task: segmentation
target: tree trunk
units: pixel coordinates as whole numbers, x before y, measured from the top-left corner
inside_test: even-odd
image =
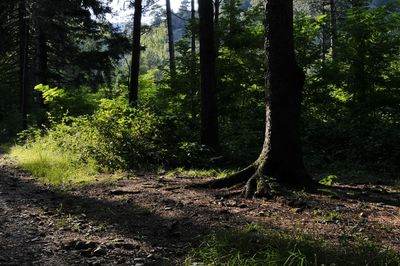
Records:
[[[219,17],[220,13],[220,0],[214,0],[214,20],[215,38],[215,46],[216,58],[218,55],[219,48],[220,42],[219,38],[220,36]]]
[[[171,8],[170,4],[170,0],[166,0],[166,13],[167,23],[168,37],[169,51],[169,55],[170,73],[172,82],[175,78],[176,76],[176,71],[175,54],[174,41],[172,25]]]
[[[229,33],[231,36],[233,35],[235,31],[234,32],[236,17],[236,0],[229,0]]]
[[[34,80],[36,85],[41,84],[48,84],[47,75],[48,71],[47,60],[47,38],[45,32],[43,31],[43,27],[40,22],[36,18],[35,28],[36,26],[35,45],[36,47],[35,52],[35,76]],[[42,93],[36,92],[37,101],[39,108],[45,108],[44,99],[43,101]],[[38,120],[39,125],[43,124],[45,121],[41,118],[39,122]]]
[[[212,0],[201,0],[199,3],[200,31],[200,65],[201,87],[201,143],[215,149],[217,149],[219,145],[218,138],[218,123],[216,103],[216,86],[215,53],[215,49],[213,17],[213,4]]]
[[[20,71],[19,77],[20,87],[20,107],[22,118],[22,129],[27,129],[27,120],[28,98],[29,97],[28,90],[28,36],[29,32],[26,5],[26,0],[20,0],[19,5],[19,53],[20,61],[19,59]]]
[[[336,0],[330,0],[330,10],[331,38],[332,57],[333,61],[336,61],[337,57],[337,44],[338,40],[337,27],[337,15],[336,4]]]
[[[195,1],[193,0],[191,0],[191,36],[191,48],[192,58],[194,58],[194,63],[195,65],[196,51],[196,37],[194,23],[195,25]]]
[[[196,54],[196,39],[195,22],[196,18],[195,5],[195,0],[191,0],[191,68],[190,72],[192,77],[196,77],[196,67],[197,63]],[[197,89],[198,80],[196,78],[192,78],[191,81],[191,110],[192,118],[194,121],[197,114],[196,115],[195,101],[195,97]]]
[[[42,84],[48,84],[48,64],[47,66],[48,59],[47,38],[46,34],[43,29],[43,25],[41,23],[40,19],[36,18],[35,25],[36,30],[35,39],[35,60],[34,83],[35,85]],[[37,107],[47,111],[48,108],[44,102],[42,92],[35,91],[34,94],[34,100]],[[48,123],[47,116],[43,113],[37,117],[36,123],[38,127],[42,127],[44,125]]]
[[[134,12],[133,35],[132,49],[131,64],[130,74],[129,87],[129,102],[131,106],[137,106],[138,97],[139,75],[141,44],[140,46],[141,28],[142,6],[142,0],[135,0],[134,6],[135,10]]]
[[[47,84],[47,52],[46,35],[43,30],[41,24],[40,26],[37,22],[36,29],[35,44],[36,48],[35,61],[35,84]]]
[[[269,193],[268,180],[271,178],[282,184],[301,186],[313,184],[304,166],[300,136],[299,126],[302,92],[305,77],[303,72],[296,62],[294,49],[293,26],[293,0],[267,0],[265,10],[266,15],[265,34],[265,61],[266,65],[265,80],[266,124],[264,144],[258,159],[250,166],[230,177],[211,183],[215,187],[229,186],[238,183],[247,182],[243,192],[246,197],[257,195],[261,196]]]
[[[321,46],[322,60],[324,64],[325,62],[327,53],[330,47],[331,43],[331,39],[329,25],[328,23],[324,23],[322,26]],[[326,7],[326,1],[324,0],[325,1],[321,1],[321,11],[322,15],[327,15],[328,11]]]

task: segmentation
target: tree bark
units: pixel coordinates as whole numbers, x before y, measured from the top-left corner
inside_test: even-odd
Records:
[[[192,77],[196,77],[196,67],[197,63],[196,52],[196,38],[195,23],[196,17],[195,4],[195,0],[191,0],[191,68],[190,72]],[[196,111],[195,105],[196,105],[195,101],[195,97],[197,89],[198,80],[196,78],[192,78],[191,81],[191,109],[192,119],[194,120],[197,114]]]
[[[191,30],[191,46],[192,60],[194,57],[194,64],[195,66],[196,54],[196,36],[194,27],[195,21],[195,1],[193,0],[191,0],[191,25],[192,23]]]
[[[268,180],[272,179],[282,184],[301,186],[309,186],[313,184],[304,166],[299,128],[302,93],[305,77],[303,72],[296,62],[294,49],[293,26],[293,0],[267,0],[265,8],[266,21],[265,26],[265,63],[266,67],[265,78],[265,95],[266,111],[265,134],[263,148],[257,160],[247,168],[222,181],[215,181],[211,185],[215,187],[228,186],[238,183],[246,183],[243,194],[247,197],[255,195],[262,196],[269,193]]]
[[[129,89],[129,102],[131,106],[137,106],[138,97],[139,75],[140,60],[141,44],[140,46],[141,28],[142,6],[142,0],[135,0],[134,7],[135,11],[134,12],[133,35],[132,45],[131,66],[130,72]]]
[[[321,50],[322,58],[323,63],[325,63],[327,53],[331,45],[331,37],[330,32],[331,34],[330,28],[328,23],[324,23],[322,26]],[[321,13],[326,16],[328,15],[328,11],[326,7],[327,2],[324,0],[320,2],[321,6]]]
[[[169,57],[170,73],[172,82],[175,78],[176,76],[176,71],[175,54],[174,41],[172,25],[172,20],[171,11],[170,0],[166,0],[166,11],[167,25],[168,37],[169,53]]]
[[[234,34],[234,32],[236,16],[235,12],[236,8],[236,0],[229,0],[229,34],[232,35]]]
[[[20,57],[19,61],[20,69],[19,77],[20,89],[20,107],[22,118],[22,129],[26,129],[27,127],[28,98],[29,97],[28,90],[28,37],[29,31],[28,24],[26,0],[20,0],[19,5],[19,57]]]
[[[35,61],[35,84],[47,84],[47,52],[46,35],[42,28],[42,27],[37,21],[36,25],[36,29],[35,44],[36,48]]]
[[[215,37],[215,46],[216,58],[218,55],[219,48],[220,42],[220,38],[219,40],[220,34],[219,20],[220,10],[220,0],[214,0],[214,19]]]
[[[336,4],[336,0],[330,0],[330,10],[331,38],[332,58],[333,61],[336,61],[337,57],[337,44],[338,40],[337,25],[337,15]]]
[[[213,8],[213,4],[212,0],[200,0],[199,5],[200,31],[200,65],[201,87],[201,143],[215,149],[217,149],[219,145],[218,136],[218,123],[216,101],[216,79],[215,56],[214,25]]]
[[[35,60],[34,83],[35,85],[42,84],[48,84],[48,57],[47,38],[46,34],[43,29],[43,25],[41,23],[40,19],[36,18],[35,26],[36,30],[35,39]],[[37,107],[44,109],[42,110],[47,110],[47,106],[44,102],[42,92],[35,91],[34,94],[34,100]],[[36,122],[39,128],[44,125],[48,123],[46,116],[43,114],[38,116]]]

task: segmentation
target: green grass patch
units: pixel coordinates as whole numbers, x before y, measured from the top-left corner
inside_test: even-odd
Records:
[[[62,150],[51,143],[38,141],[22,146],[13,146],[9,152],[11,156],[17,159],[17,165],[23,169],[29,172],[36,177],[38,177],[40,182],[45,183],[50,185],[67,187],[86,184],[94,182],[99,176],[97,164],[92,160],[83,161],[79,154],[73,153],[67,150]]]
[[[257,225],[250,225],[240,230],[234,231],[226,231],[212,234],[197,248],[192,251],[185,261],[185,265],[204,265],[253,266],[258,265],[262,266],[297,265],[400,265],[400,254],[363,240],[355,240],[351,243],[347,241],[343,241],[339,244],[325,242],[317,240],[309,235],[301,234],[296,234],[263,228]]]
[[[178,175],[192,177],[212,177],[223,178],[235,173],[235,170],[231,170],[215,168],[207,169],[187,169],[179,167],[172,170],[168,171],[167,176],[173,177],[174,176]]]

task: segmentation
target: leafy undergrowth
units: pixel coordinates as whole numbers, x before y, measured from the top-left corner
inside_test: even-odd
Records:
[[[337,244],[329,243],[317,240],[311,236],[303,234],[292,234],[285,232],[267,229],[255,224],[251,224],[240,230],[232,231],[225,231],[212,234],[201,244],[199,248],[193,250],[184,263],[187,265],[227,265],[232,266],[236,265],[241,266],[260,265],[264,266],[268,265],[272,266],[277,265],[386,265],[400,265],[400,254],[371,243],[361,239],[355,240],[351,242],[345,241],[341,241]]]

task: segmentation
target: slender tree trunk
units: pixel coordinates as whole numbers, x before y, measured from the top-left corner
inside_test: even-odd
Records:
[[[191,0],[191,25],[192,23],[191,30],[191,46],[192,60],[194,57],[194,62],[195,64],[196,56],[196,37],[194,23],[195,25],[195,1],[193,0]]]
[[[20,0],[19,5],[19,54],[20,58],[19,62],[20,68],[19,80],[20,84],[20,107],[22,118],[22,129],[27,129],[27,122],[28,96],[29,98],[28,89],[28,36],[29,32],[26,5],[26,0]]]
[[[337,15],[336,4],[336,0],[330,0],[330,10],[331,38],[332,57],[333,61],[336,61],[337,57],[337,43],[338,39],[337,28]]]
[[[200,0],[199,3],[200,31],[200,65],[201,87],[201,143],[210,147],[217,149],[219,145],[218,136],[218,123],[216,101],[216,82],[215,59],[215,50],[214,29],[213,4],[212,0]]]
[[[172,20],[171,11],[170,0],[166,0],[166,8],[167,26],[168,34],[169,54],[170,73],[172,81],[175,79],[176,75],[176,71],[175,54],[174,41],[172,25]],[[174,83],[173,81],[172,84]]]
[[[48,64],[47,66],[48,59],[47,38],[46,34],[43,29],[43,26],[38,18],[36,18],[35,21],[36,34],[35,35],[35,60],[34,83],[35,85],[42,84],[48,84]],[[47,111],[47,107],[44,102],[43,96],[41,92],[34,92],[34,97],[37,107]],[[47,116],[43,113],[38,117],[36,122],[39,127],[41,127],[47,123],[48,123]]]
[[[191,68],[190,72],[192,77],[196,77],[196,61],[197,63],[196,54],[196,39],[195,22],[196,18],[195,5],[195,0],[191,0]],[[197,89],[198,80],[196,78],[192,78],[191,81],[191,110],[193,122],[195,120],[196,114],[195,101],[195,97]]]
[[[269,193],[268,178],[273,178],[281,183],[293,185],[309,185],[313,184],[304,166],[300,136],[299,126],[302,92],[305,76],[295,59],[293,31],[293,0],[266,0],[265,47],[265,61],[266,65],[265,80],[265,94],[266,110],[265,135],[263,147],[258,159],[250,166],[226,179],[211,183],[215,187],[228,186],[238,183],[246,182],[243,194],[248,197],[254,195],[262,196]]]
[[[140,60],[141,44],[140,46],[141,28],[142,6],[142,0],[135,0],[134,6],[135,10],[134,13],[133,34],[132,47],[131,66],[130,70],[129,91],[129,102],[131,106],[137,106],[138,97],[139,75]]]
[[[47,84],[47,46],[46,35],[43,30],[41,26],[37,23],[36,28],[35,44],[36,48],[35,61],[36,66],[35,67],[35,84]]]
[[[236,4],[236,0],[229,0],[229,33],[231,35],[235,34],[234,33],[235,23],[236,15],[235,17]]]
[[[331,41],[330,35],[329,24],[325,23],[322,26],[322,34],[321,47],[322,57],[322,61],[325,62],[327,53],[330,45],[330,39]],[[324,0],[322,1],[321,2],[321,10],[323,15],[327,15],[328,11],[326,8],[326,1]]]

